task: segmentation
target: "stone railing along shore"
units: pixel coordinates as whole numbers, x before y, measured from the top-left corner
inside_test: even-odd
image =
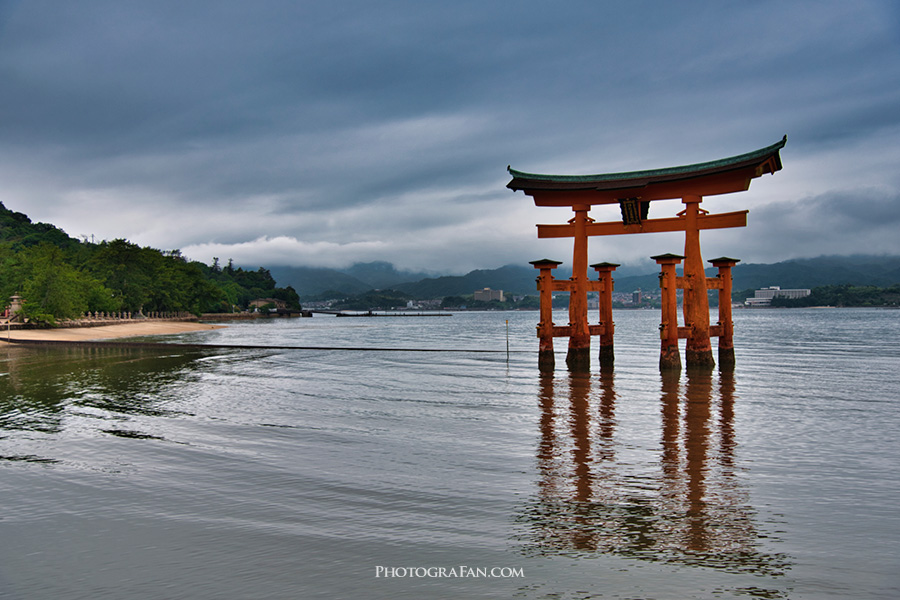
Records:
[[[131,323],[145,323],[149,321],[199,321],[199,317],[189,312],[149,312],[145,314],[134,314],[130,312],[108,312],[98,311],[85,313],[79,319],[59,319],[51,328],[71,328],[92,327]],[[3,328],[16,329],[44,329],[49,327],[43,324],[21,323],[13,322],[1,324]]]

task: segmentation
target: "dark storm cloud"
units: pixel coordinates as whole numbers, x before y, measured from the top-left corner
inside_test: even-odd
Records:
[[[752,212],[752,217],[765,223],[766,227],[749,241],[748,246],[753,248],[754,253],[768,261],[779,261],[779,254],[789,248],[792,256],[814,256],[824,254],[877,254],[896,253],[896,232],[900,226],[900,192],[880,189],[860,188],[852,191],[836,191],[795,201],[768,205]]]
[[[494,266],[566,249],[535,238],[533,224],[566,218],[534,208],[528,198],[505,189],[505,166],[540,172],[603,172],[662,167],[716,159],[769,145],[788,132],[784,171],[744,195],[716,201],[718,206],[755,207],[748,234],[721,240],[781,258],[812,253],[772,237],[767,247],[755,243],[782,205],[817,214],[835,240],[881,235],[883,228],[855,228],[857,190],[883,189],[882,210],[898,210],[896,164],[900,114],[900,23],[892,2],[722,2],[429,3],[417,2],[222,2],[36,2],[0,4],[0,175],[5,183],[1,201],[40,220],[56,223],[74,235],[125,236],[144,244],[182,248],[203,261],[208,253],[263,262],[307,262],[387,259],[412,267],[443,265],[453,270]],[[594,251],[621,261],[647,254],[642,242],[593,240]],[[869,242],[898,253],[896,242]],[[843,197],[846,211],[823,200]]]

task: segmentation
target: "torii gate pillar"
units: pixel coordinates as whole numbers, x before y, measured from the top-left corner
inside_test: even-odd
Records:
[[[555,360],[553,339],[554,335],[554,324],[552,320],[552,293],[554,289],[554,279],[551,271],[558,267],[562,262],[547,259],[529,262],[540,272],[537,278],[537,288],[540,293],[540,320],[537,326],[537,333],[539,340],[539,369],[552,371],[555,367]]]
[[[588,217],[589,205],[574,205],[575,216],[572,221],[574,229],[573,271],[569,307],[569,343],[566,363],[570,370],[577,371],[585,371],[590,369],[590,333],[588,323],[587,301],[588,281],[587,275],[588,259],[587,224],[593,221]]]
[[[682,365],[678,345],[679,334],[677,310],[677,285],[676,266],[682,262],[683,256],[672,254],[666,254],[651,257],[661,266],[660,280],[662,316],[661,314],[660,334],[661,344],[659,366],[660,370],[665,371],[680,370]]]
[[[718,327],[719,331],[718,340],[718,358],[720,369],[730,369],[734,367],[735,361],[733,338],[733,328],[731,304],[732,298],[732,269],[740,260],[727,257],[721,257],[707,261],[718,269],[717,279],[719,280],[718,315],[719,320]]]
[[[601,368],[611,368],[614,363],[614,325],[612,311],[612,295],[614,287],[612,273],[620,264],[605,262],[591,265],[599,275],[599,319],[600,339],[599,360]]]
[[[682,200],[685,205],[684,297],[683,301],[684,323],[690,330],[686,345],[686,363],[688,367],[705,367],[716,365],[712,355],[710,339],[709,305],[704,267],[700,248],[699,223],[701,196],[685,195]]]

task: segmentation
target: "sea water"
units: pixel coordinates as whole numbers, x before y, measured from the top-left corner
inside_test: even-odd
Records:
[[[214,348],[11,347],[0,350],[0,599],[520,598],[793,598],[900,598],[900,514],[895,505],[900,493],[900,311],[872,309],[736,310],[736,368],[660,375],[657,311],[616,311],[616,368],[573,374],[565,369],[565,339],[557,339],[557,370],[541,374],[537,367],[536,312],[457,313],[446,317],[403,317],[282,319],[234,323],[224,329],[160,338],[164,341],[220,345]]]

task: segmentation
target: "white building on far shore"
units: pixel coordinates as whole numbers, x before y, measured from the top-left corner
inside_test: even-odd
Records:
[[[474,301],[481,301],[488,302],[493,300],[497,300],[501,302],[505,301],[503,290],[493,290],[487,287],[482,290],[478,290],[474,292],[473,297]]]
[[[754,291],[754,298],[747,298],[744,303],[746,306],[755,307],[769,306],[773,298],[777,297],[792,298],[801,298],[811,295],[811,289],[782,289],[778,286],[772,286]]]

